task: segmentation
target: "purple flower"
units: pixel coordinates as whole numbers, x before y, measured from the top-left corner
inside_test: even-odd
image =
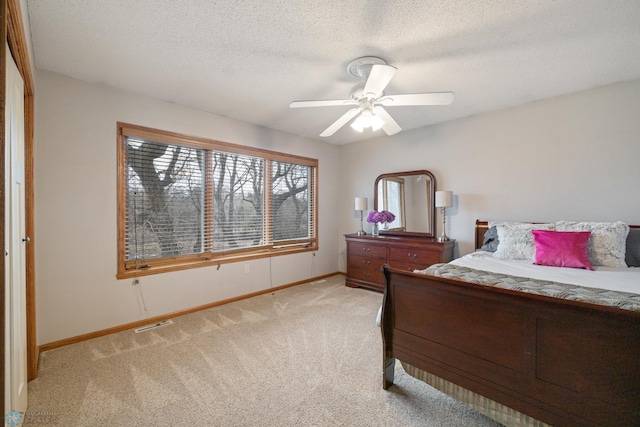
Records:
[[[378,223],[393,222],[395,218],[394,214],[388,211],[371,211],[367,218],[367,222],[372,223]]]
[[[390,223],[394,221],[395,219],[395,215],[392,213],[388,211],[382,211],[381,214],[383,214],[385,216],[385,220],[382,222],[386,222]]]
[[[371,223],[375,223],[380,222],[380,214],[379,212],[374,210],[374,211],[369,212],[367,219],[367,222]]]

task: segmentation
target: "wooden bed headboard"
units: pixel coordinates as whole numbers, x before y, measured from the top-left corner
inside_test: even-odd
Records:
[[[475,227],[475,249],[479,249],[483,246],[484,235],[488,229],[488,221],[484,221],[476,220]]]
[[[488,221],[476,220],[475,227],[475,249],[480,249],[483,244],[484,236],[489,227],[488,226]],[[640,225],[629,225],[630,228],[640,229]]]

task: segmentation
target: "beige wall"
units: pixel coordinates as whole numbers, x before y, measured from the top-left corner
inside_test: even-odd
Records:
[[[596,221],[620,220],[632,224],[640,224],[640,80],[636,80],[533,103],[515,108],[484,114],[387,137],[341,146],[341,155],[343,184],[341,196],[341,234],[359,230],[359,216],[353,210],[353,197],[366,196],[372,200],[374,179],[380,174],[428,168],[435,174],[439,190],[453,190],[455,207],[448,209],[447,235],[458,240],[458,255],[473,251],[473,227],[476,219],[507,219],[527,221],[581,220]],[[344,241],[340,239],[341,265],[344,269]],[[437,214],[437,235],[441,233],[441,218]],[[424,114],[429,114],[429,108],[425,107]]]
[[[152,317],[340,270],[346,272],[343,234],[359,231],[359,213],[354,211],[354,196],[368,196],[372,208],[374,179],[382,173],[427,169],[435,174],[439,189],[453,190],[455,207],[449,209],[448,235],[458,240],[457,254],[473,251],[473,225],[476,219],[623,221],[640,224],[640,80],[587,91],[367,141],[339,146],[305,139],[97,85],[41,71],[36,72],[36,156],[37,310],[38,344],[42,344],[142,319],[137,292],[129,280],[116,280],[116,121],[126,122],[320,159],[320,248],[317,252],[223,265],[220,270],[206,268],[142,277],[140,289]],[[442,230],[438,215],[437,234]]]
[[[339,147],[278,132],[198,111],[46,72],[37,71],[37,85],[35,142],[36,164],[35,168],[37,313],[38,345],[143,319],[138,296],[131,280],[116,280],[116,122],[119,121],[319,159],[319,210],[320,250],[314,252],[222,265],[220,270],[210,267],[142,277],[140,288],[150,316],[161,315],[338,271],[338,219],[334,213],[338,208],[339,168]]]

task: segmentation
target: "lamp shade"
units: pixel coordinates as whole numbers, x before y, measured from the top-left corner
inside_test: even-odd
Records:
[[[449,207],[453,206],[453,195],[452,191],[436,191],[435,194],[435,206],[438,207]]]
[[[356,197],[355,200],[355,210],[367,210],[368,208],[368,201],[366,197]]]

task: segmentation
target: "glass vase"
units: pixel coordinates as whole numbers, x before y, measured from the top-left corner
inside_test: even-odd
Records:
[[[379,232],[378,223],[372,223],[372,235],[373,237],[377,237],[379,236]]]

